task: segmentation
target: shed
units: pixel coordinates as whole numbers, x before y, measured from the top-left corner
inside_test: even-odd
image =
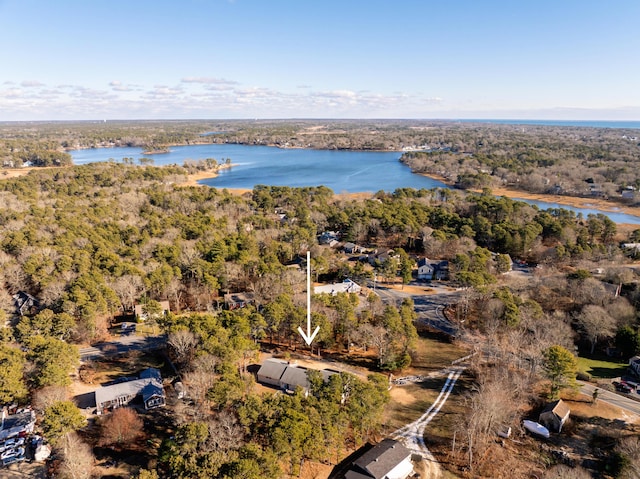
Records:
[[[539,422],[553,432],[561,432],[561,429],[568,419],[570,415],[570,408],[560,399],[546,405],[539,417]]]

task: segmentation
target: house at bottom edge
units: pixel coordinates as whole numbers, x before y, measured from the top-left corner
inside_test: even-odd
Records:
[[[398,441],[391,439],[385,439],[364,453],[354,461],[344,476],[345,479],[405,479],[411,476],[414,472],[413,464],[411,460],[411,452]]]

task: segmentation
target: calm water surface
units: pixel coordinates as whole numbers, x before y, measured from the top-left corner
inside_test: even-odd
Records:
[[[283,149],[273,147],[223,144],[208,144],[171,147],[170,153],[143,155],[141,148],[108,148],[77,150],[71,152],[75,164],[83,164],[113,160],[121,161],[125,158],[132,158],[137,165],[139,159],[144,157],[153,159],[155,165],[183,164],[187,160],[213,158],[220,162],[230,159],[234,166],[230,169],[221,171],[218,177],[203,180],[199,183],[218,188],[242,188],[251,189],[257,184],[296,187],[325,185],[335,192],[376,192],[381,190],[389,192],[405,187],[417,189],[450,188],[444,183],[412,173],[410,169],[399,162],[401,152],[378,152]],[[617,223],[640,224],[640,217],[614,212],[607,212],[595,209],[576,208],[543,201],[520,200],[544,208],[563,208],[583,215],[604,213]]]

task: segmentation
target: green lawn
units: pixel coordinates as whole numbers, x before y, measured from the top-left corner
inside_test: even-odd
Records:
[[[619,377],[626,373],[628,364],[625,362],[606,359],[593,359],[581,357],[577,357],[578,366],[578,370],[582,372],[588,373],[594,378],[607,379]]]

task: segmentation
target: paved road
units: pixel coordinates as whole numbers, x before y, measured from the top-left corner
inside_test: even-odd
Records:
[[[166,336],[146,336],[131,335],[118,338],[108,342],[97,343],[90,347],[79,349],[80,357],[81,362],[115,355],[132,351],[140,351],[157,349],[163,347],[166,342]]]
[[[624,395],[598,388],[591,384],[579,381],[581,387],[580,392],[589,397],[592,397],[594,389],[599,389],[598,402],[602,401],[622,409],[630,414],[639,415],[640,417],[640,402],[634,400],[629,398]]]

